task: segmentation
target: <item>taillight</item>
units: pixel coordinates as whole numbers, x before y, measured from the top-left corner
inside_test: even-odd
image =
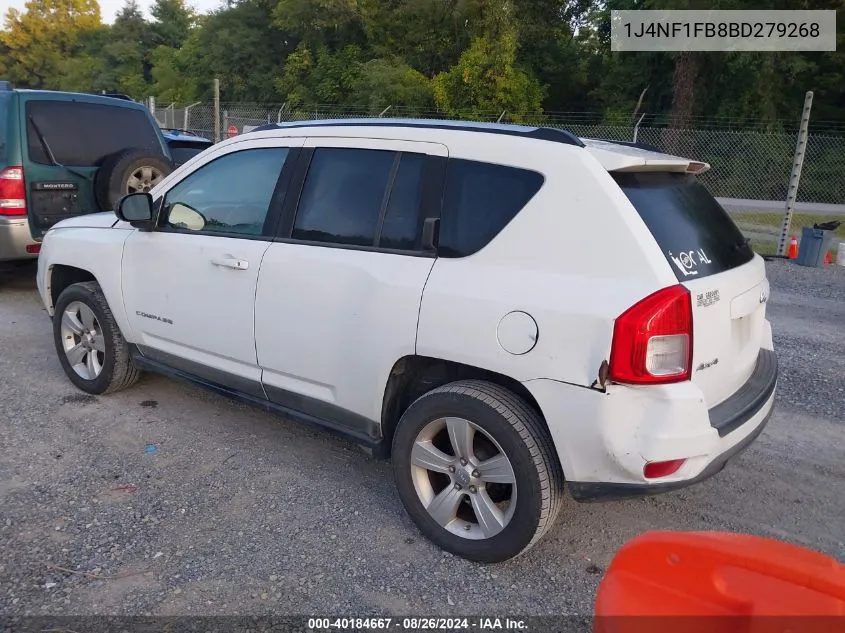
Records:
[[[26,202],[26,193],[23,170],[23,167],[8,167],[0,172],[0,215],[11,216],[25,216],[27,213]]]
[[[692,311],[689,291],[682,286],[676,285],[659,291],[647,297],[624,312],[615,322],[610,358],[609,377],[615,382],[633,384],[657,384],[683,381],[690,379],[692,356]]]

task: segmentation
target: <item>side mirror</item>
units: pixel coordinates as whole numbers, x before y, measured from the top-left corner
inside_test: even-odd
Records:
[[[151,194],[144,192],[136,192],[124,196],[118,203],[115,213],[120,220],[130,223],[135,228],[150,230],[152,228],[153,206],[153,200]]]

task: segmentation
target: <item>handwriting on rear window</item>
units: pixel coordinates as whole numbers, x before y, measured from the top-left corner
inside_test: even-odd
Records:
[[[705,253],[704,249],[699,249],[696,251],[692,250],[680,252],[676,257],[670,250],[668,255],[685,276],[693,276],[698,275],[698,266],[702,264],[708,264],[712,263]]]
[[[697,294],[697,307],[708,307],[714,304],[720,300],[719,290],[717,289]]]

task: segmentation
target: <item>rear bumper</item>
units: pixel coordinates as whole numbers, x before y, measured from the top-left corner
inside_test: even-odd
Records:
[[[0,261],[10,261],[30,259],[35,259],[39,255],[26,252],[26,247],[37,243],[31,236],[29,225],[26,217],[0,217]]]
[[[537,400],[545,416],[559,455],[570,492],[577,501],[600,501],[656,494],[679,489],[702,481],[721,471],[728,461],[744,450],[760,435],[772,415],[778,371],[777,360],[773,351],[761,348],[756,369],[749,380],[729,399],[708,411],[698,388],[692,382],[644,388],[610,385],[606,393],[547,381],[529,381],[524,384]],[[660,479],[644,479],[643,469],[648,462],[686,459],[677,473]]]
[[[570,493],[577,501],[583,502],[616,500],[653,495],[682,489],[703,481],[721,472],[730,460],[746,449],[762,432],[774,409],[770,409],[763,420],[751,433],[738,443],[714,459],[701,473],[690,479],[662,483],[644,484],[575,482],[567,482]]]

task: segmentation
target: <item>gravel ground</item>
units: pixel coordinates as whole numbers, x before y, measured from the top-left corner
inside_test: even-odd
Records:
[[[777,260],[768,264],[773,291],[769,309],[782,369],[776,414],[761,437],[720,475],[687,490],[641,500],[581,506],[567,498],[555,529],[523,558],[496,566],[481,566],[446,555],[422,538],[405,514],[394,490],[389,464],[370,459],[350,444],[159,376],[146,376],[135,389],[103,398],[77,392],[62,373],[53,348],[49,322],[34,291],[33,268],[0,276],[0,599],[0,614],[336,614],[589,614],[603,569],[624,541],[648,529],[731,530],[777,537],[845,559],[845,460],[845,268],[806,269]]]

